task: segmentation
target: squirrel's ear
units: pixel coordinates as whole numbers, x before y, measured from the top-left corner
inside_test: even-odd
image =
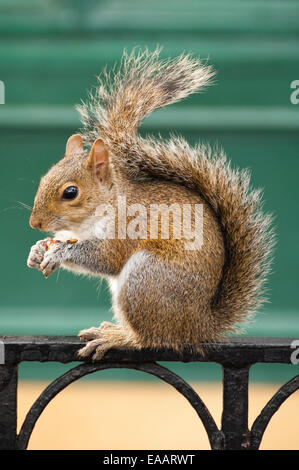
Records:
[[[109,152],[107,148],[102,139],[97,139],[93,144],[88,158],[86,164],[86,168],[91,168],[94,174],[99,181],[102,182],[106,179],[107,172],[109,160]]]
[[[82,138],[80,134],[75,134],[70,137],[69,138],[67,142],[66,147],[65,155],[66,157],[80,153],[83,149],[83,145]]]

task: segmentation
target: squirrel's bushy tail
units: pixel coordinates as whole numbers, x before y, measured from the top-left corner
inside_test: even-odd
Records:
[[[233,170],[223,153],[215,154],[207,147],[202,145],[192,148],[182,139],[176,138],[164,143],[151,138],[143,139],[135,134],[141,119],[155,109],[178,100],[206,85],[213,73],[210,67],[187,55],[172,60],[160,61],[158,49],[152,55],[147,51],[137,54],[125,55],[120,68],[111,79],[106,73],[106,83],[101,82],[96,94],[88,102],[79,107],[84,127],[82,133],[86,143],[90,145],[97,138],[101,137],[112,150],[115,165],[133,179],[157,178],[171,180],[197,190],[212,207],[221,226],[225,240],[226,256],[222,279],[211,305],[211,311],[222,332],[231,330],[236,322],[244,319],[258,307],[263,300],[262,287],[269,271],[270,257],[273,244],[273,236],[271,228],[271,217],[261,211],[261,191],[251,190],[248,170]]]
[[[213,209],[221,225],[225,241],[226,259],[220,284],[211,305],[211,311],[221,327],[221,331],[233,330],[235,323],[244,320],[258,308],[264,300],[263,286],[270,268],[272,250],[274,242],[273,231],[271,227],[272,219],[271,214],[264,214],[262,210],[261,191],[250,189],[250,173],[246,170],[232,169],[223,152],[213,153],[209,147],[200,144],[194,149],[190,148],[184,140],[178,139],[166,145],[163,160],[164,174],[167,167],[171,168],[173,179],[200,192]],[[171,154],[174,144],[176,149],[174,164]],[[158,174],[158,170],[152,165],[152,172]]]
[[[112,143],[135,134],[142,119],[155,110],[182,99],[188,95],[197,91],[207,85],[210,79],[214,74],[212,67],[203,64],[197,59],[189,55],[182,55],[174,59],[159,60],[160,49],[157,48],[154,52],[135,50],[129,55],[125,52],[123,56],[119,67],[110,72],[104,71],[102,75],[98,77],[98,85],[94,94],[90,94],[88,101],[77,107],[80,113],[84,127],[83,136],[87,145],[91,145],[100,135],[103,139]]]

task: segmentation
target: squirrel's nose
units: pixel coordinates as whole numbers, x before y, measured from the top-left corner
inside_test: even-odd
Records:
[[[39,219],[38,219],[35,217],[31,215],[29,222],[30,226],[34,229],[41,229],[42,225],[42,224]]]

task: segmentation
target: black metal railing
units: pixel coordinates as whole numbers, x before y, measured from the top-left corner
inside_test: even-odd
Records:
[[[250,366],[257,363],[278,363],[289,364],[294,363],[294,345],[299,346],[299,341],[292,338],[233,338],[226,342],[208,347],[204,358],[199,354],[191,354],[187,351],[180,354],[169,350],[144,350],[138,351],[118,349],[108,351],[103,360],[95,363],[83,362],[53,381],[41,394],[30,409],[17,435],[17,400],[18,366],[22,361],[54,361],[64,363],[77,361],[77,350],[83,346],[76,337],[53,336],[7,336],[0,337],[2,349],[0,372],[0,449],[26,449],[32,432],[36,422],[46,406],[57,394],[71,383],[86,375],[94,372],[112,368],[124,368],[142,371],[153,375],[171,385],[187,399],[203,423],[212,449],[218,450],[237,449],[258,449],[267,425],[282,403],[299,388],[299,374],[281,387],[266,405],[254,422],[250,430],[248,428],[248,387]],[[220,363],[223,370],[223,407],[221,428],[219,429],[208,409],[193,388],[175,373],[157,363],[157,361],[210,362]]]

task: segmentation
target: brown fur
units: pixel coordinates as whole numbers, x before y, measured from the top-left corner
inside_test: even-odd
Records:
[[[121,346],[132,347],[167,347],[179,350],[188,347],[198,351],[202,351],[202,342],[216,341],[235,328],[236,323],[248,317],[261,303],[261,287],[268,271],[270,251],[273,243],[269,217],[262,214],[259,209],[260,200],[259,191],[250,191],[248,172],[231,169],[223,154],[215,155],[206,147],[190,148],[183,139],[174,138],[168,142],[157,141],[152,138],[143,139],[136,134],[137,128],[143,117],[158,108],[176,101],[206,85],[213,74],[211,69],[190,56],[182,56],[172,61],[159,61],[159,50],[151,54],[146,52],[124,56],[120,69],[113,77],[101,82],[95,95],[79,108],[84,126],[81,134],[86,146],[93,146],[89,154],[83,150],[80,136],[76,135],[69,139],[65,157],[42,178],[35,200],[30,225],[49,231],[66,230],[83,237],[72,247],[61,241],[51,252],[42,252],[42,242],[32,248],[27,265],[39,269],[47,276],[60,265],[65,268],[108,278],[111,285],[115,315],[118,324],[104,322],[100,327],[81,331],[80,337],[90,342],[81,351],[81,356],[85,357],[93,352],[93,359],[100,359],[108,348]],[[148,226],[146,239],[98,239],[92,236],[84,237],[89,222],[100,204],[106,202],[117,208],[117,197],[126,195],[127,204],[142,203],[149,213],[150,204],[203,204],[203,244],[200,249],[188,251],[184,247],[184,239],[176,240],[171,232],[170,240],[162,240],[160,224],[158,239],[150,239]],[[63,201],[61,197],[64,187],[75,183],[80,189],[78,198],[73,201]],[[116,291],[112,286],[116,279],[118,283]]]

